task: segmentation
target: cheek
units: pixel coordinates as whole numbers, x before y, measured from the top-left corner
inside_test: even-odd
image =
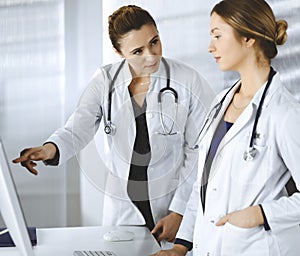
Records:
[[[132,59],[132,65],[133,65],[138,68],[141,68],[143,63],[144,63],[145,60],[144,59],[141,55],[140,57],[136,57]]]
[[[220,45],[218,49],[221,51],[223,52],[221,53],[228,55],[232,54],[232,53],[235,49],[234,45],[231,44],[226,42],[227,43],[222,43],[224,44]]]
[[[142,57],[133,57],[129,59],[127,59],[127,60],[129,64],[136,72],[142,69],[144,61]]]
[[[162,55],[162,46],[160,42],[155,46],[155,49],[157,55]]]

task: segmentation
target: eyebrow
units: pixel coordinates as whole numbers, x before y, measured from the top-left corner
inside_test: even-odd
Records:
[[[136,52],[134,51],[140,50],[144,48],[144,46],[140,47],[138,47],[134,49],[131,51],[129,52],[131,53]],[[158,38],[160,36],[158,34],[154,36],[149,42],[150,43],[154,40]]]
[[[211,33],[214,33],[216,29],[217,30],[221,30],[217,27],[213,27],[215,28],[211,29]]]

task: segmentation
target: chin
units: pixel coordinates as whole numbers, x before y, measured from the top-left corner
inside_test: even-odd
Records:
[[[159,65],[155,65],[157,66],[151,68],[147,68],[145,71],[145,73],[151,74],[157,72],[159,68]]]
[[[223,65],[219,65],[219,69],[222,71],[230,71],[231,69],[230,68]]]
[[[159,67],[159,64],[157,67],[153,69],[152,73],[154,73],[158,71]]]

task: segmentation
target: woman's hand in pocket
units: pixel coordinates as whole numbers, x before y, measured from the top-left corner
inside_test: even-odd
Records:
[[[257,206],[252,206],[245,208],[245,209],[232,212],[222,217],[216,224],[216,226],[221,226],[228,222],[233,225],[242,228],[251,228],[259,226],[264,224],[263,214],[259,205],[255,205]]]

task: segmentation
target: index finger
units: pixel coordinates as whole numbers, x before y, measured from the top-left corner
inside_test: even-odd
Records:
[[[216,224],[216,226],[221,226],[225,224],[228,220],[229,219],[228,215],[226,215],[220,219]]]
[[[157,223],[154,227],[151,232],[153,234],[157,233],[162,227],[163,226],[159,223]]]
[[[35,152],[35,149],[33,148],[25,148],[27,149],[23,149],[20,153],[20,157],[17,158],[12,161],[14,163],[18,163],[26,161],[30,159],[30,155],[34,152]]]
[[[23,156],[17,158],[12,160],[13,163],[18,163],[23,162],[27,160],[28,160],[28,156],[23,155]]]

